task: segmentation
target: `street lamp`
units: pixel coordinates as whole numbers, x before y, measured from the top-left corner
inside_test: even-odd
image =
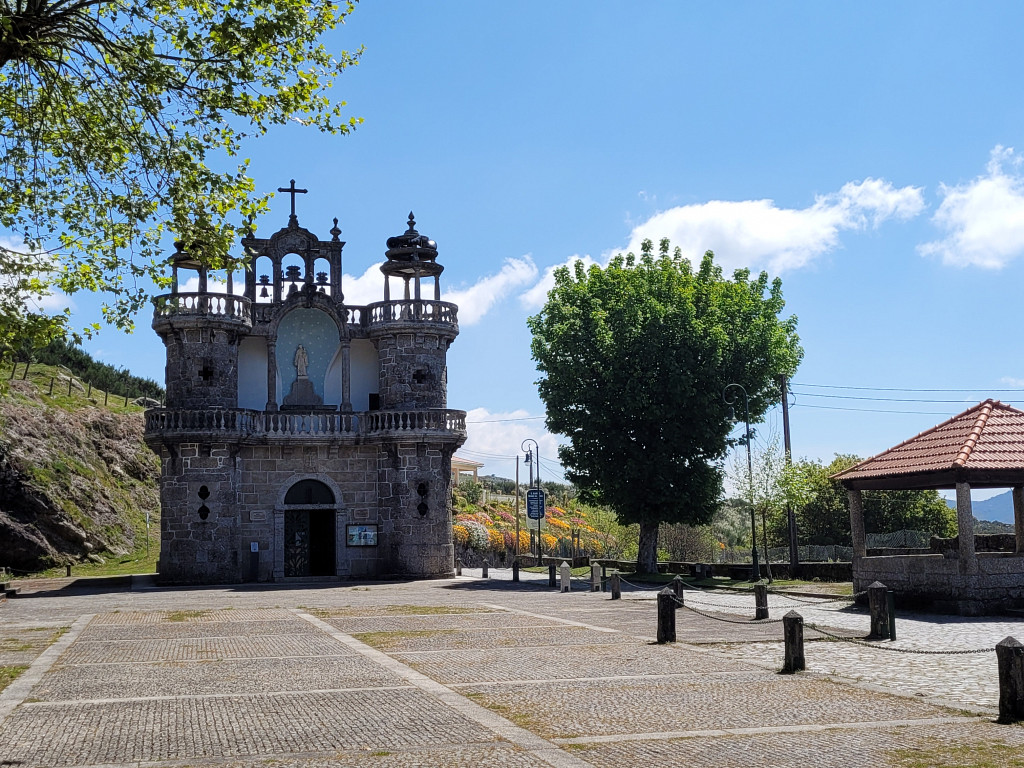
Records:
[[[734,406],[737,398],[729,396],[729,389],[736,388],[741,392],[744,398],[745,416],[745,433],[748,469],[750,515],[752,538],[752,579],[755,583],[761,579],[756,540],[756,530],[753,491],[753,484],[749,408],[749,397],[744,387],[737,383],[730,383],[723,390],[723,401],[730,406],[730,419],[734,425],[736,422]]]
[[[533,457],[536,456],[536,487],[540,489],[540,460],[538,443],[533,438],[527,438],[521,444],[521,450],[527,451],[525,462],[529,466],[530,480],[530,485],[533,486],[534,476],[534,466]],[[541,524],[541,519],[538,518],[537,525],[537,565],[542,566]],[[533,442],[533,449],[532,451],[527,448],[527,444]]]

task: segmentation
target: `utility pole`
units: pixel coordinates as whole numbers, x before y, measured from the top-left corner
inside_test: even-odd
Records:
[[[785,457],[785,462],[787,469],[791,466],[792,460],[788,396],[788,383],[786,375],[782,374],[779,379],[783,420],[783,433]],[[795,511],[787,500],[786,508],[788,527],[790,570],[790,578],[796,578],[798,574],[799,564],[797,530],[796,526]]]
[[[520,498],[519,479],[519,456],[517,453],[516,458],[515,491],[515,504],[516,526],[516,536],[514,550],[514,559],[518,562],[520,542],[520,506],[519,502]]]

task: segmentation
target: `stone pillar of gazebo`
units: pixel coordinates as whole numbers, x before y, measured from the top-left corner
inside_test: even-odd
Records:
[[[1014,486],[1012,490],[1012,494],[1014,514],[1016,545],[1015,551],[1019,554],[1024,553],[1024,486]]]
[[[957,515],[960,571],[970,573],[976,572],[978,567],[975,548],[974,531],[974,521],[969,483],[959,481],[956,486]]]
[[[866,539],[863,509],[862,492],[859,490],[847,489],[849,511],[851,524],[851,534],[854,559],[861,557],[866,557]]]

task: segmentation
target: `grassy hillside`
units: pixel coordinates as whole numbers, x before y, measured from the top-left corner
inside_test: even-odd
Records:
[[[57,366],[34,363],[23,379],[24,365],[18,366],[15,378],[10,378],[11,370],[5,365],[0,383],[0,564],[22,572],[86,563],[109,568],[111,560],[134,572],[152,571],[159,545],[158,458],[143,444],[143,407],[90,385]],[[147,559],[146,511],[150,514],[150,554]]]

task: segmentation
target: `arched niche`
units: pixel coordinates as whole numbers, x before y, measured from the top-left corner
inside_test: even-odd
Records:
[[[302,256],[296,253],[288,253],[281,260],[281,293],[282,299],[286,299],[292,293],[302,288],[306,275],[306,263]]]
[[[275,273],[273,260],[267,256],[258,256],[255,261],[254,273],[256,282],[255,301],[259,303],[272,303],[274,299],[274,291]]]
[[[339,326],[333,317],[325,311],[314,308],[296,307],[283,316],[277,326],[276,342],[277,378],[279,390],[278,404],[283,404],[298,378],[297,352],[301,344],[305,357],[306,375],[322,405],[340,405],[340,399],[328,400],[327,384],[328,372],[338,352],[339,344]]]
[[[332,291],[331,284],[331,265],[328,259],[321,257],[314,260],[312,276],[318,291],[326,295],[330,296]]]

